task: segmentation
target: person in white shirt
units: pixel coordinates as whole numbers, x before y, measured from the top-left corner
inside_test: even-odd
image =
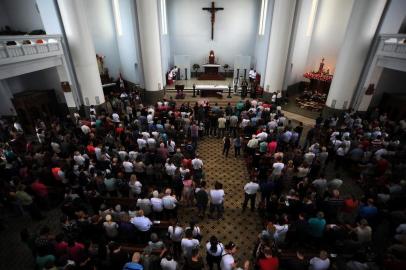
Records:
[[[181,246],[183,254],[183,257],[184,255],[185,259],[189,259],[191,257],[192,251],[195,248],[199,247],[200,243],[199,240],[195,239],[193,239],[193,233],[191,229],[189,229],[185,231],[185,239],[184,237],[181,241]]]
[[[252,180],[245,185],[244,188],[244,194],[245,196],[242,208],[242,211],[245,211],[247,207],[248,203],[248,201],[250,201],[251,211],[254,212],[255,210],[255,205],[256,195],[259,190],[260,187],[256,179],[254,180]]]
[[[250,154],[254,154],[256,149],[258,148],[259,141],[256,137],[256,135],[252,135],[252,139],[249,140],[247,144],[247,149],[249,149],[250,153]]]
[[[120,151],[118,151],[118,155],[119,155],[121,161],[124,161],[126,156],[128,156],[128,154],[125,150],[125,147],[121,147]]]
[[[120,117],[119,116],[115,111],[112,115],[112,121],[115,123],[120,123]]]
[[[197,171],[202,170],[203,166],[203,161],[200,159],[198,154],[197,153],[195,157],[192,161],[192,166],[195,171]]]
[[[216,181],[215,185],[215,189],[210,190],[209,194],[210,200],[210,218],[214,218],[213,214],[216,210],[217,212],[217,217],[218,219],[222,218],[222,217],[224,210],[224,206],[223,208],[225,194],[223,188],[222,184]]]
[[[255,81],[256,79],[256,70],[252,69],[249,71],[249,79],[251,83]]]
[[[83,166],[86,160],[86,158],[85,157],[81,155],[79,151],[75,151],[74,156],[73,158],[76,164],[80,166]]]
[[[209,267],[209,269],[213,269],[213,265],[215,264],[217,265],[217,269],[220,269],[220,264],[222,256],[222,254],[224,250],[224,245],[218,241],[218,240],[215,236],[211,236],[209,241],[206,244],[207,263]]]
[[[137,140],[138,149],[141,150],[147,146],[147,142],[142,136],[141,134]]]
[[[91,130],[87,125],[83,124],[82,126],[81,124],[81,129],[84,135],[86,135],[90,133],[91,131]]]
[[[237,247],[236,246],[233,242],[229,242],[229,243],[225,245],[224,250],[221,255],[220,269],[223,270],[229,270],[240,269],[242,268],[237,268],[237,265],[234,256],[237,251]],[[249,262],[246,261],[244,264],[244,270],[248,270],[249,266]]]
[[[130,177],[130,180],[128,184],[130,189],[130,195],[133,197],[137,197],[141,194],[142,190],[142,184],[141,182],[137,180],[137,176],[134,174],[133,173]]]
[[[156,190],[152,192],[153,197],[151,199],[152,209],[156,217],[159,218],[163,210],[163,205],[162,200],[163,199],[159,198],[159,192]]]
[[[327,252],[325,250],[321,250],[320,253],[319,257],[314,257],[310,260],[309,264],[309,270],[325,270],[329,269],[330,265],[330,260],[329,260]]]
[[[282,158],[279,156],[278,156],[272,166],[273,168],[272,175],[273,177],[277,177],[280,176],[285,166],[286,165],[282,162]]]
[[[156,147],[156,140],[153,138],[148,138],[147,141],[148,149],[154,150]]]
[[[162,269],[163,270],[177,270],[178,268],[178,264],[173,258],[169,252],[165,257],[161,259],[160,265]]]
[[[268,134],[267,134],[265,129],[263,129],[261,133],[260,131],[259,135],[258,133],[256,137],[261,141],[266,141],[268,136]]]
[[[152,210],[152,205],[150,199],[146,198],[139,198],[137,201],[136,206],[142,210],[143,210],[144,214],[148,216],[151,214]]]
[[[271,101],[272,103],[276,103],[276,100],[277,94],[274,92],[271,97]]]
[[[133,173],[133,169],[134,167],[133,163],[129,161],[129,157],[127,156],[126,155],[125,160],[122,164],[124,168],[124,172],[127,174],[129,174]]]
[[[165,195],[162,199],[163,209],[164,207],[164,212],[167,218],[177,218],[177,204],[178,202],[175,195],[171,195],[172,191],[171,189],[167,188],[165,191]]]
[[[169,238],[172,240],[174,251],[173,249],[175,257],[179,258],[181,254],[182,250],[181,246],[181,242],[184,235],[184,231],[179,222],[180,221],[176,221],[176,222],[173,226],[169,226],[168,229]]]
[[[165,164],[165,171],[167,175],[171,177],[175,176],[175,175],[177,168],[173,163],[172,159],[168,158],[166,163]]]

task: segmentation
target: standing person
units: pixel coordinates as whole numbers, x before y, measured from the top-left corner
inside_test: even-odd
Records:
[[[222,184],[218,182],[215,183],[215,188],[211,190],[210,190],[209,194],[210,198],[210,218],[214,218],[214,212],[217,211],[217,219],[221,219],[224,211],[223,207],[224,201],[224,197],[225,195]]]
[[[224,132],[226,127],[226,124],[227,120],[226,119],[223,115],[218,118],[218,138],[221,138],[219,137],[224,136]]]
[[[204,269],[204,263],[199,253],[199,248],[195,247],[197,248],[193,248],[191,254],[191,258],[187,259],[185,262],[184,268],[182,269],[195,270],[200,270]]]
[[[207,252],[206,260],[210,270],[214,270],[213,269],[214,264],[216,264],[218,270],[220,269],[220,263],[222,258],[222,254],[224,250],[224,245],[218,241],[218,240],[215,236],[211,236],[209,241],[207,242],[206,247],[206,254]]]
[[[226,159],[228,156],[229,151],[231,144],[230,136],[228,135],[226,135],[223,139],[223,155],[225,154]]]
[[[248,202],[249,201],[250,201],[251,211],[253,212],[255,211],[255,207],[256,195],[260,188],[259,184],[258,184],[256,179],[254,180],[252,180],[245,185],[244,187],[244,191],[245,199],[244,197],[243,207],[242,211],[244,212],[247,206]]]
[[[198,217],[203,219],[204,218],[208,203],[208,194],[206,190],[206,183],[207,182],[203,181],[200,183],[200,187],[198,190],[195,194],[196,201],[196,205],[198,210]]]
[[[168,229],[169,238],[171,239],[173,247],[173,253],[175,258],[178,259],[180,258],[182,250],[181,243],[184,233],[184,231],[179,221],[177,220],[173,226],[169,226]]]
[[[187,260],[191,258],[193,249],[199,247],[200,243],[199,240],[193,238],[193,233],[192,229],[188,229],[185,231],[185,235],[184,237],[181,241],[181,246],[185,260]]]
[[[237,264],[234,258],[234,256],[237,251],[237,247],[235,243],[231,242],[229,242],[226,246],[225,244],[224,250],[222,253],[221,257],[220,268],[222,270],[229,270],[238,269]],[[249,261],[245,261],[243,269],[248,270],[249,268]]]
[[[194,184],[190,174],[188,173],[187,173],[184,178],[183,181],[183,188],[182,197],[184,201],[184,205],[187,207],[192,206],[193,202],[193,196]]]
[[[241,136],[237,135],[233,140],[234,152],[235,158],[239,157],[240,155],[241,146],[242,138]]]

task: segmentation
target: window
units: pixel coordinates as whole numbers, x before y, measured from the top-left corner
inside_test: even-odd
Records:
[[[166,0],[162,0],[160,1],[161,7],[161,27],[162,35],[166,35],[167,33],[167,24],[166,7]]]
[[[267,15],[268,1],[269,0],[262,0],[261,5],[260,17],[259,26],[259,30],[258,34],[260,35],[264,35],[265,31],[265,27]]]
[[[119,0],[113,0],[113,7],[115,23],[116,29],[118,36],[122,36],[123,33],[122,30],[121,16],[120,13]]]

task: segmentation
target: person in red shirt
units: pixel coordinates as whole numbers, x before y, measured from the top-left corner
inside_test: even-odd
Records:
[[[60,257],[66,258],[67,254],[68,243],[65,240],[64,242],[64,238],[63,234],[58,234],[55,238],[56,243],[54,245],[55,254],[58,258],[62,258]]]
[[[278,270],[279,268],[279,260],[277,257],[273,257],[272,255],[272,251],[270,247],[265,247],[264,250],[264,258],[259,259],[258,263],[257,263],[260,270]]]
[[[41,198],[47,198],[48,196],[48,190],[47,186],[42,183],[39,179],[37,179],[31,184],[31,188],[35,195]]]
[[[269,141],[267,148],[268,148],[268,152],[271,156],[272,155],[276,152],[277,147],[277,143],[276,141],[272,141],[270,143]]]
[[[93,142],[90,142],[89,146],[88,144],[86,148],[86,149],[89,155],[94,155],[95,153],[95,148],[93,144]]]
[[[85,246],[81,243],[79,243],[72,239],[69,239],[68,241],[68,245],[67,250],[68,258],[76,262],[76,263],[80,263],[84,257],[84,250]]]

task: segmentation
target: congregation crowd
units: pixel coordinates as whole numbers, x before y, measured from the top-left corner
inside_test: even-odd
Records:
[[[36,269],[158,269],[169,270],[182,269],[232,269],[258,269],[262,270],[291,269],[327,270],[332,268],[353,270],[364,269],[401,269],[405,267],[406,243],[406,207],[405,202],[406,174],[405,143],[406,121],[394,122],[378,110],[362,115],[351,111],[324,119],[321,115],[314,126],[309,127],[285,117],[278,102],[267,102],[259,100],[243,100],[223,108],[204,100],[193,104],[177,104],[173,99],[160,101],[154,106],[143,106],[137,92],[128,91],[109,98],[103,108],[91,108],[86,118],[76,113],[63,119],[38,120],[35,130],[36,136],[28,136],[18,122],[1,122],[0,138],[1,169],[0,178],[1,206],[8,211],[30,214],[33,219],[40,220],[54,207],[61,207],[60,228],[42,227],[39,232],[21,231],[22,240],[29,246],[36,261]],[[224,147],[212,155],[222,155],[227,159],[231,150],[235,159],[246,164],[250,178],[238,180],[244,198],[241,207],[243,213],[248,206],[264,223],[264,230],[258,233],[257,243],[244,243],[253,248],[252,257],[244,263],[236,260],[237,247],[233,239],[220,239],[214,235],[203,235],[198,224],[208,219],[223,220],[224,206],[228,194],[220,179],[207,179],[204,162],[199,155],[199,141],[208,138],[222,140]],[[185,224],[180,223],[179,210],[191,207],[195,208],[196,218]],[[7,218],[2,216],[1,225],[7,224]],[[201,242],[204,236],[208,243]]]

